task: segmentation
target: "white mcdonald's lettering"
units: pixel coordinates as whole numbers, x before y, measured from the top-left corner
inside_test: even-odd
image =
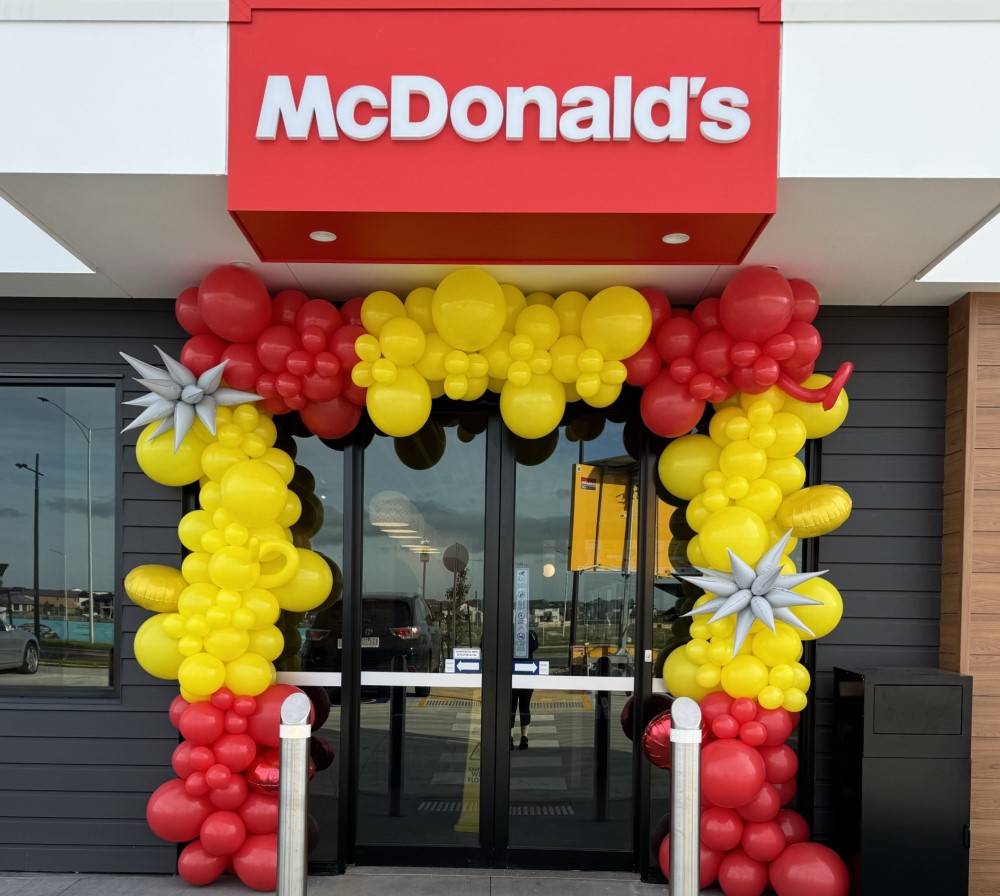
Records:
[[[632,76],[615,75],[611,92],[593,84],[572,87],[559,96],[549,86],[507,87],[503,96],[492,88],[478,84],[461,89],[451,97],[436,79],[421,75],[391,76],[389,95],[373,85],[355,85],[344,90],[335,101],[326,75],[307,75],[297,100],[288,75],[269,75],[264,91],[256,132],[256,140],[277,140],[280,123],[288,140],[307,140],[314,121],[320,140],[374,141],[387,133],[392,141],[428,140],[438,135],[449,125],[460,138],[472,142],[489,141],[502,133],[505,141],[525,140],[525,119],[530,106],[537,110],[537,139],[541,141],[630,141],[634,134],[648,143],[687,141],[689,109],[695,103],[699,134],[714,143],[734,143],[744,138],[750,130],[749,99],[745,91],[731,85],[706,88],[706,77],[671,76],[665,85],[650,85],[634,93]],[[420,97],[425,111],[415,116],[412,99]]]

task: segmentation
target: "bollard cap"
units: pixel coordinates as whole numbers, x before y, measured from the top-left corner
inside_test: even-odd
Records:
[[[284,700],[281,706],[281,722],[285,725],[308,725],[311,708],[311,703],[306,694],[299,692],[290,695]]]
[[[701,729],[702,715],[700,707],[697,702],[687,697],[679,697],[673,701],[670,709],[672,728],[687,729]]]

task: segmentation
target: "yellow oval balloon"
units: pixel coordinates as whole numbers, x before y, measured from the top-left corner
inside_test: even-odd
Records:
[[[267,690],[276,678],[273,664],[258,654],[248,652],[225,665],[224,684],[237,695],[257,696]]]
[[[726,549],[730,549],[745,562],[753,566],[759,561],[769,546],[766,523],[747,508],[729,506],[712,514],[704,523],[699,534],[699,545],[711,568],[730,571],[731,563]]]
[[[775,623],[775,631],[765,630],[753,635],[752,648],[753,655],[770,667],[794,663],[802,656],[803,650],[799,631],[780,621]],[[790,681],[784,686],[791,686],[794,681]]]
[[[660,480],[668,492],[683,500],[690,501],[704,490],[703,480],[706,474],[719,468],[721,449],[709,436],[698,434],[688,434],[672,440],[662,452],[658,462],[658,472]]]
[[[774,517],[782,503],[783,495],[779,487],[770,480],[761,478],[748,483],[746,494],[735,501],[736,505],[750,510],[766,522]]]
[[[786,396],[782,410],[787,413],[793,414],[801,419],[805,425],[808,439],[822,438],[833,433],[844,421],[849,409],[849,402],[846,390],[842,390],[835,403],[829,411],[824,410],[821,403],[804,402]],[[813,374],[804,381],[802,385],[811,389],[820,388],[831,382],[831,377],[821,374]]]
[[[391,292],[380,290],[368,295],[362,303],[360,314],[364,328],[376,337],[380,335],[383,326],[391,319],[405,316],[406,312],[402,301]]]
[[[238,521],[251,528],[270,524],[276,521],[286,506],[287,485],[282,476],[265,459],[259,460],[253,459],[234,464],[226,471],[220,483],[220,495],[226,510]],[[294,476],[294,462],[290,473]]]
[[[593,407],[600,408],[608,407],[620,396],[622,389],[622,384],[616,384],[600,383],[595,393],[588,396],[581,395],[586,404]]]
[[[204,615],[214,604],[219,591],[218,587],[208,581],[192,583],[179,595],[177,610],[184,618],[200,614]]]
[[[755,699],[761,690],[769,684],[768,670],[765,664],[755,656],[741,654],[734,658],[722,668],[722,687],[726,693],[735,698],[744,697]]]
[[[430,333],[434,331],[434,324],[431,310],[434,291],[431,287],[418,287],[409,293],[403,303],[406,315],[420,326],[424,333]]]
[[[322,556],[315,552],[305,549],[296,549],[299,556],[299,565],[294,577],[287,584],[269,589],[280,605],[286,611],[303,613],[320,605],[329,597],[334,581],[330,568]]]
[[[211,514],[204,510],[199,509],[185,514],[178,525],[178,534],[181,542],[189,551],[199,551],[205,549],[200,542],[205,533],[215,528]]]
[[[802,488],[806,477],[806,472],[803,463],[796,457],[769,459],[762,476],[776,483],[784,495],[788,496]]]
[[[127,595],[137,605],[157,613],[168,613],[176,610],[179,597],[188,584],[179,570],[169,566],[154,564],[146,564],[135,568],[125,577],[124,586]]]
[[[802,420],[794,414],[783,412],[779,412],[773,415],[771,422],[776,436],[775,440],[766,450],[768,457],[772,458],[796,456],[803,447],[807,438],[806,426]]]
[[[812,631],[812,636],[800,631],[801,640],[813,640],[829,634],[839,623],[843,614],[843,600],[837,588],[827,580],[822,578],[815,578],[794,587],[792,590],[807,597],[820,601],[820,604],[792,608],[792,611],[800,621]]]
[[[794,535],[801,538],[815,537],[832,532],[848,519],[852,509],[852,499],[844,489],[835,485],[823,484],[805,488],[791,494],[781,503],[776,516],[780,525],[787,529],[792,529]]]
[[[563,335],[580,336],[582,317],[589,304],[589,300],[583,293],[576,291],[568,291],[559,295],[551,306],[559,321],[560,331]]]
[[[195,654],[184,659],[178,670],[178,680],[182,688],[193,694],[204,696],[213,694],[225,683],[225,667],[222,661],[216,657],[203,652]]]
[[[183,439],[177,452],[174,452],[174,432],[170,431],[153,438],[152,434],[159,425],[159,421],[154,421],[144,429],[137,440],[136,449],[136,458],[140,467],[149,478],[158,483],[169,486],[182,486],[195,482],[202,476],[201,457],[206,444],[190,432]]]
[[[509,284],[501,284],[501,289],[504,295],[505,303],[505,320],[503,329],[510,332],[513,332],[516,319],[521,312],[527,305],[526,299],[524,293],[516,286]]]
[[[564,384],[575,383],[581,373],[578,361],[580,354],[586,350],[586,345],[578,335],[563,335],[551,346],[550,353],[552,361],[552,373],[555,378]]]
[[[242,592],[242,608],[250,611],[254,616],[255,621],[251,626],[255,631],[275,624],[281,614],[281,608],[276,598],[270,591],[255,587]]]
[[[152,676],[166,680],[177,680],[179,668],[184,659],[183,655],[178,651],[176,639],[170,637],[164,630],[163,626],[168,614],[159,613],[144,621],[135,634],[133,647],[136,659],[141,667]]]
[[[523,438],[534,439],[548,434],[557,427],[565,410],[566,399],[564,387],[550,374],[533,376],[527,385],[517,386],[510,382],[506,383],[501,391],[500,402],[501,415],[510,430]]]
[[[719,468],[727,478],[739,476],[751,481],[760,477],[765,471],[768,459],[764,450],[755,446],[748,440],[732,441],[722,449],[719,461]]]
[[[646,300],[637,290],[623,286],[612,286],[601,291],[591,299],[581,318],[581,335],[587,345],[600,351],[606,360],[622,360],[636,353],[648,339],[652,324],[650,308]]]
[[[689,659],[683,646],[675,649],[668,655],[663,667],[662,677],[668,692],[675,697],[688,697],[696,701],[701,701],[707,694],[720,689],[717,687],[704,687],[698,683],[697,678],[699,665],[694,663]]]
[[[411,366],[420,358],[426,348],[426,335],[419,322],[405,317],[398,317],[385,322],[379,334],[379,340],[381,351],[385,358],[400,366]]]
[[[216,442],[205,446],[201,459],[202,469],[209,478],[216,481],[220,481],[223,475],[229,467],[238,462],[249,459],[247,455],[240,447],[227,447],[220,443]]]
[[[281,655],[284,647],[285,639],[281,631],[276,626],[269,626],[263,629],[252,631],[249,635],[248,651],[260,655],[266,660],[273,661]]]
[[[183,559],[181,570],[184,577],[189,583],[195,583],[210,582],[210,577],[208,571],[208,565],[212,555],[205,552],[200,551],[190,553]]]
[[[540,305],[551,307],[554,302],[554,297],[548,293],[537,291],[526,295],[525,297],[527,306]]]
[[[250,639],[246,631],[237,629],[231,626],[224,626],[213,630],[206,634],[203,640],[204,650],[209,654],[224,662],[229,662],[244,654],[248,648]]]
[[[369,388],[366,395],[366,407],[375,426],[387,435],[397,437],[412,435],[426,423],[431,409],[431,396],[427,381],[414,367],[398,368],[396,380],[390,384],[377,383]]]
[[[445,368],[445,359],[452,349],[439,333],[427,333],[423,352],[414,364],[417,371],[428,381],[439,381],[443,380],[447,372]]]
[[[491,344],[503,329],[507,311],[507,301],[503,290],[494,278],[482,270],[469,268],[452,272],[443,279],[436,290],[432,302],[432,312],[435,328],[451,346],[469,352],[478,351]]]
[[[515,324],[515,334],[529,336],[533,342],[535,349],[549,349],[559,337],[559,320],[552,308],[544,304],[529,304],[518,317]]]

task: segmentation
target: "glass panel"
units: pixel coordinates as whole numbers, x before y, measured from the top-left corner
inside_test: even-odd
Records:
[[[0,464],[5,484],[0,504],[0,671],[0,690],[23,686],[110,686],[115,623],[116,593],[116,390],[110,386],[47,386],[3,386],[0,390],[0,413],[6,421],[17,421],[0,429]]]
[[[296,461],[296,477],[302,486],[298,491],[304,503],[300,525],[310,522],[308,528],[315,531],[302,546],[319,552],[334,562],[342,571],[344,534],[343,499],[344,457],[341,451],[333,450],[317,437],[284,440],[283,445],[291,449]],[[339,786],[340,688],[326,687],[331,705],[329,717],[314,734],[323,741],[313,747],[317,770],[309,788],[309,812],[316,822],[318,841],[309,858],[316,863],[334,863],[337,857]],[[296,638],[286,630],[286,649],[281,660],[283,669],[294,671],[300,661],[302,671],[329,671],[329,665],[322,662],[331,627],[325,620],[340,615],[341,604],[339,600],[330,607],[307,613],[294,630],[300,637]]]
[[[514,848],[563,848],[631,851],[632,827],[632,745],[618,723],[633,676],[634,648],[637,482],[637,463],[625,448],[625,425],[594,416],[572,421],[541,449],[541,441],[519,444],[516,488],[515,547],[514,650],[512,665],[510,809],[510,846]],[[579,685],[553,683],[552,676],[578,676]],[[606,683],[587,686],[583,676],[601,676]]]
[[[416,845],[478,846],[481,701],[479,666],[483,613],[483,569],[485,494],[485,426],[470,414],[443,423],[432,421],[414,436],[402,440],[376,436],[365,453],[362,625],[362,688],[358,842]]]

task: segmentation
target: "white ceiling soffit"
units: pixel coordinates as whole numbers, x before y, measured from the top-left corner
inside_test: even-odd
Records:
[[[93,274],[94,270],[84,263],[12,205],[0,197],[0,274]]]

